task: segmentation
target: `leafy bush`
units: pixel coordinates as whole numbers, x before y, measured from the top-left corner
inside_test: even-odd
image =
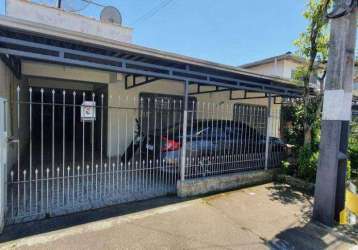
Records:
[[[349,158],[351,162],[351,165],[353,169],[358,169],[358,121],[353,120],[351,128],[351,134],[348,147],[348,152]]]
[[[351,161],[348,160],[347,163],[346,178],[347,181],[351,179]]]
[[[351,142],[353,141],[352,139],[349,145],[349,149],[348,150],[349,156],[351,163],[353,169],[358,169],[358,140],[355,142]]]
[[[283,174],[290,175],[294,174],[293,173],[291,165],[292,164],[288,161],[286,160],[281,162],[281,166]]]
[[[298,163],[298,177],[303,179],[309,182],[314,182],[315,180],[319,156],[319,152],[317,150],[316,152],[311,149],[313,148],[307,145],[305,146],[304,146],[299,149],[298,158],[297,165]]]
[[[294,145],[293,150],[293,155],[294,163],[287,166],[281,166],[289,169],[283,169],[283,170],[295,175],[308,181],[315,181],[315,174],[317,167],[320,136],[320,119],[317,117],[316,112],[319,107],[319,98],[309,100],[311,101],[307,108],[308,113],[308,118],[311,129],[311,134],[312,140],[310,145],[304,145],[304,105],[302,101],[297,101],[290,105],[282,106],[282,117],[285,129],[284,130],[284,140],[289,144]]]
[[[285,127],[284,132],[284,139],[286,143],[297,146],[295,147],[296,151],[300,146],[302,146],[304,142],[303,140],[304,136],[303,127],[303,103],[299,102],[292,105],[286,105],[281,108],[282,115],[282,119],[285,125],[283,126]],[[299,152],[294,152],[297,153]]]
[[[319,156],[320,130],[320,118],[317,118],[316,111],[319,107],[319,99],[312,99],[307,108],[309,122],[311,130],[312,141],[310,145],[303,145],[304,131],[303,127],[304,115],[304,107],[302,101],[298,101],[290,105],[282,106],[282,115],[284,131],[284,140],[286,143],[294,145],[292,159],[288,162],[282,162],[282,169],[284,173],[294,175],[307,181],[314,182],[318,163]],[[350,162],[347,163],[347,179],[349,179],[351,174],[351,169],[358,170],[358,116],[352,118],[351,132],[348,149],[348,154]]]

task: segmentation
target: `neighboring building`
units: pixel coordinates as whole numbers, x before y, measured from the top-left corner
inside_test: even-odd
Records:
[[[305,59],[295,55],[291,52],[287,52],[287,53],[280,55],[264,59],[246,64],[239,66],[241,68],[249,70],[258,73],[270,76],[275,76],[287,79],[294,79],[295,72],[297,68],[305,63]],[[320,84],[316,76],[312,76],[310,82],[311,87],[319,89]]]
[[[132,43],[132,29],[121,25],[117,25],[112,23],[100,22],[98,20],[71,12],[64,11],[44,4],[33,3],[29,0],[6,0],[6,16],[17,18],[31,22],[41,23],[69,31],[77,32],[107,39],[128,43]]]

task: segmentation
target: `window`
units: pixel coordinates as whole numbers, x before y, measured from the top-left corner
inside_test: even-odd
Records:
[[[292,70],[291,71],[291,79],[295,80],[293,79],[295,79],[295,75],[297,71],[298,70],[294,69]]]

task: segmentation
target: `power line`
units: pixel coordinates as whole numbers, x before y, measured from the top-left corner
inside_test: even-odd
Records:
[[[99,7],[103,7],[103,8],[107,6],[100,3],[96,2],[92,0],[82,0],[83,2],[87,2],[86,3],[95,5]]]
[[[159,5],[154,7],[147,12],[145,13],[134,21],[132,25],[134,25],[140,22],[147,20],[157,14],[158,12],[166,7],[174,1],[175,0],[163,0]]]
[[[69,10],[69,12],[80,12],[86,9],[90,4],[91,3],[85,3],[87,4],[83,7],[79,9],[73,10]]]

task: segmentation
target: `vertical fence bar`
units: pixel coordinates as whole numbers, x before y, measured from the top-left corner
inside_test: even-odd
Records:
[[[44,164],[44,158],[43,153],[44,145],[43,147],[44,141],[43,125],[44,119],[44,90],[45,89],[41,88],[41,154],[41,174],[40,172],[41,178],[41,182],[40,180],[41,185],[41,189],[40,206],[40,211],[42,212],[43,207],[44,187],[43,183],[44,177],[44,167],[43,162]]]
[[[29,173],[30,182],[29,184],[30,188],[29,201],[30,211],[31,213],[32,203],[32,88],[30,88],[29,91]]]
[[[62,165],[64,170],[65,165],[65,161],[66,157],[65,153],[66,147],[65,139],[66,127],[65,123],[66,119],[66,93],[63,89],[62,95],[63,97],[63,101],[62,106],[63,104],[62,111]],[[54,177],[54,168],[52,174]],[[53,182],[55,181],[53,180],[52,180]]]
[[[151,184],[151,167],[149,164],[148,166],[149,160],[149,143],[150,133],[149,129],[150,117],[150,98],[148,98],[147,101],[147,108],[146,106],[147,114],[147,123],[146,142],[146,173],[145,186],[147,191],[148,189],[148,183]],[[153,152],[153,156],[155,154],[154,150]],[[147,167],[149,166],[149,168]],[[149,173],[149,177],[148,175]],[[155,113],[155,110],[154,111]]]
[[[55,91],[53,88],[52,93],[52,127],[51,125],[52,130],[51,133],[52,137],[51,141],[52,147],[52,179],[54,179],[55,159]],[[52,183],[52,192],[54,192],[54,183]]]
[[[84,169],[85,161],[85,122],[83,119],[82,124],[82,166]],[[83,103],[85,102],[86,98],[86,94],[87,93],[83,92],[83,97],[82,99]],[[73,177],[75,172],[75,166],[73,166]],[[74,177],[73,178],[73,186],[75,181],[74,182]]]
[[[268,99],[267,117],[266,137],[265,148],[265,170],[269,169],[268,168],[269,160],[269,150],[270,138],[271,128],[272,118],[271,120],[272,99],[271,94],[269,94]]]
[[[187,137],[187,127],[188,107],[188,102],[189,86],[189,82],[187,81],[185,81],[184,88],[184,106],[183,125],[183,135],[182,144],[181,163],[181,181],[184,181],[185,179],[185,173],[186,157]]]
[[[21,88],[17,87],[17,101],[16,99],[17,105],[17,132],[18,140],[16,141],[17,147],[16,151],[17,155],[17,180],[18,184],[17,185],[18,206],[19,208],[20,202],[20,177],[21,179],[20,170],[20,143],[19,139],[20,125],[20,89]]]
[[[103,164],[103,121],[104,113],[103,115],[104,109],[104,94],[101,94],[101,118],[100,139],[100,173],[102,172]],[[101,182],[101,177],[100,180]]]
[[[7,166],[7,138],[7,104],[5,99],[0,98],[0,234],[4,228],[5,222],[5,215],[7,204]],[[11,214],[13,215],[13,203],[11,209],[12,210]],[[11,183],[13,183],[13,173],[12,178]]]
[[[93,119],[92,118],[91,125],[91,168],[93,171],[94,163],[94,124],[95,120]],[[88,181],[89,169],[89,165],[87,165],[86,168],[87,169],[86,176],[86,197],[88,201],[89,188]],[[94,105],[94,114],[96,114],[97,108],[97,104],[95,104],[95,93],[92,93],[92,101]],[[85,170],[83,167],[82,172],[82,186],[84,190],[84,185],[83,186],[84,180],[84,174]],[[84,198],[84,191],[82,193],[82,198]],[[92,180],[92,185],[90,186],[93,186],[93,182]],[[92,179],[93,181],[93,177],[92,175]]]
[[[121,183],[119,180],[119,175],[122,177],[122,169],[119,170],[120,163],[121,162],[120,155],[120,145],[121,147],[120,140],[120,126],[121,116],[120,118],[121,112],[121,99],[119,95],[118,100],[117,118],[117,165],[117,180],[116,191],[119,192]],[[118,171],[119,171],[121,172],[119,173]]]
[[[72,165],[73,169],[75,167],[76,155],[76,93],[77,92],[73,91],[73,110],[72,117],[73,115],[72,134],[73,132],[72,139]],[[63,162],[63,181],[62,185],[63,189],[63,205],[65,200],[64,194],[65,196],[65,166]]]

